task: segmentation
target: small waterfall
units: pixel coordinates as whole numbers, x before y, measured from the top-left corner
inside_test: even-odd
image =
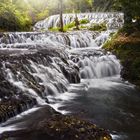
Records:
[[[111,55],[106,55],[102,56],[91,56],[89,57],[85,56],[84,58],[80,59],[79,63],[78,61],[78,65],[80,68],[80,72],[81,78],[87,79],[90,78],[102,78],[111,76],[116,75],[120,73],[120,63],[119,65],[118,60]]]
[[[109,53],[105,54],[102,50],[90,49],[86,49],[80,50],[79,48],[79,51],[75,52],[73,50],[73,55],[71,56],[71,60],[79,67],[80,71],[80,75],[82,79],[94,79],[108,77],[118,75],[120,74],[121,66],[117,58],[113,55]]]
[[[101,48],[104,43],[109,37],[113,30],[109,30],[104,32],[86,31],[76,31],[64,33],[42,32],[26,32],[4,33],[0,33],[0,69],[1,67],[0,76],[0,81],[1,79],[0,88],[2,91],[0,94],[0,106],[4,106],[8,111],[0,110],[0,122],[6,121],[9,118],[19,113],[32,107],[37,104],[44,104],[49,103],[48,97],[55,97],[68,91],[69,83],[80,83],[81,79],[98,79],[112,76],[119,75],[121,67],[119,62],[114,55],[104,52]],[[78,16],[82,18],[87,18],[91,20],[97,18],[101,21],[107,19],[114,18],[115,13],[107,13],[103,14],[99,13],[97,14],[79,14]],[[48,27],[57,25],[58,21],[58,16],[53,16],[39,23],[45,22],[42,26]],[[74,19],[73,14],[66,14],[64,19],[66,20],[65,24],[70,22]],[[122,13],[115,15],[122,17]],[[11,106],[15,106],[9,111],[10,105]],[[10,116],[8,112],[10,112]]]
[[[77,48],[84,47],[88,47],[92,40],[92,39],[96,38],[99,34],[98,32],[82,31],[74,31],[76,32],[62,33],[55,33],[49,32],[43,33],[39,32],[31,33],[26,32],[28,33],[5,33],[1,34],[0,39],[0,48],[19,48],[19,49],[23,48],[32,49],[36,49],[45,48],[46,46],[55,47],[64,47],[62,48],[69,47]]]

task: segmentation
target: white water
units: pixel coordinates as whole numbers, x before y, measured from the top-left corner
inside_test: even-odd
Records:
[[[86,19],[90,21],[87,26],[91,25],[89,24],[97,23],[101,23],[106,22],[109,29],[113,29],[114,28],[116,29],[122,27],[123,19],[123,13],[79,13],[78,15],[77,13],[77,18],[78,16],[79,21],[83,19]],[[48,28],[54,27],[58,27],[60,22],[60,20],[59,15],[54,15],[49,17],[44,20],[37,23],[36,24],[34,28],[34,30],[48,30]],[[68,24],[74,21],[75,18],[75,14],[63,14],[63,21],[64,25]]]

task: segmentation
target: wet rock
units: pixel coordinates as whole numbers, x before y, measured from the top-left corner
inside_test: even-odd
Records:
[[[15,140],[22,140],[26,139],[31,140],[55,140],[112,140],[111,136],[109,134],[106,130],[102,129],[91,123],[78,118],[73,116],[65,116],[60,114],[56,112],[50,108],[49,107],[45,107],[42,111],[42,115],[46,116],[46,118],[39,117],[41,118],[37,119],[39,118],[36,118],[37,120],[35,125],[30,125],[32,126],[25,130],[14,131],[10,132],[6,132],[1,135],[1,138],[5,138],[5,139],[9,138],[13,138]],[[39,115],[41,113],[40,111]]]
[[[10,52],[10,53],[6,51],[1,51],[2,55],[0,55],[0,90],[0,108],[1,106],[0,115],[0,122],[3,122],[12,117],[32,107],[36,104],[37,104],[36,99],[35,101],[34,96],[39,96],[47,102],[48,102],[47,97],[47,95],[52,95],[57,94],[59,93],[55,93],[56,91],[61,93],[67,91],[66,85],[62,83],[59,79],[57,80],[56,78],[50,70],[54,70],[63,75],[64,75],[65,80],[67,83],[67,79],[70,83],[79,83],[80,81],[79,72],[79,68],[76,66],[68,63],[68,57],[66,53],[63,51],[64,50],[51,48],[50,47],[46,49],[40,49],[37,51],[33,53],[29,49],[28,53],[19,53],[19,51]],[[44,75],[44,78],[46,74],[47,75],[45,84],[44,86],[44,82],[42,78]],[[57,90],[53,90],[52,84],[56,89]],[[53,64],[55,60],[55,65],[53,65]],[[40,76],[41,74],[41,77],[37,77]],[[37,94],[35,95],[32,94]]]

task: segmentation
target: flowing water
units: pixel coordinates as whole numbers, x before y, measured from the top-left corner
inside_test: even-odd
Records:
[[[48,32],[44,33],[40,32],[20,33],[5,33],[0,36],[0,46],[2,55],[9,54],[11,59],[7,58],[6,61],[2,61],[1,67],[2,73],[7,81],[18,89],[23,92],[23,94],[37,100],[37,104],[42,106],[47,104],[64,114],[74,114],[83,118],[91,121],[99,126],[109,130],[114,140],[136,140],[140,139],[140,111],[139,107],[140,103],[140,95],[138,90],[131,84],[121,78],[120,73],[122,66],[117,58],[109,52],[106,52],[100,48],[109,37],[111,33],[116,31],[116,23],[122,26],[123,15],[119,13],[104,13],[99,13],[97,14],[78,14],[79,18],[89,18],[92,22],[94,21],[99,22],[107,20],[110,25],[111,29],[104,32],[76,31],[65,33],[56,33]],[[26,113],[20,117],[13,118],[0,126],[0,132],[18,129],[29,126],[28,122],[34,120],[33,113],[28,114],[28,121],[26,118]],[[34,27],[40,29],[45,27],[47,28],[58,25],[58,16],[53,16],[43,21],[40,22]],[[73,14],[64,15],[66,24],[73,20]],[[9,97],[7,96],[1,97],[1,101]],[[13,97],[19,98],[20,98],[18,94]],[[34,109],[42,110],[39,107]],[[36,114],[37,116],[41,114]],[[21,119],[21,121],[16,121]]]
[[[97,23],[106,23],[109,28],[111,28],[113,26],[115,28],[122,27],[123,19],[123,13],[104,13],[98,12],[100,13],[81,13],[77,14],[77,16],[79,21],[83,19],[85,19],[89,20],[89,23],[86,25],[89,26],[90,24]],[[59,26],[60,20],[59,15],[55,15],[51,16],[42,21],[40,21],[34,26],[34,30],[46,29]],[[74,21],[75,19],[75,14],[63,14],[63,21],[64,25],[68,24]]]

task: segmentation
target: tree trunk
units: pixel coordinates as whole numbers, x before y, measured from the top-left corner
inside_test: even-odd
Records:
[[[75,15],[75,25],[77,30],[79,30],[79,26],[80,24],[76,13]]]
[[[60,1],[60,30],[58,31],[64,32],[63,25],[63,11],[62,13],[63,9],[62,11],[63,7],[62,4],[62,0],[58,0]]]

